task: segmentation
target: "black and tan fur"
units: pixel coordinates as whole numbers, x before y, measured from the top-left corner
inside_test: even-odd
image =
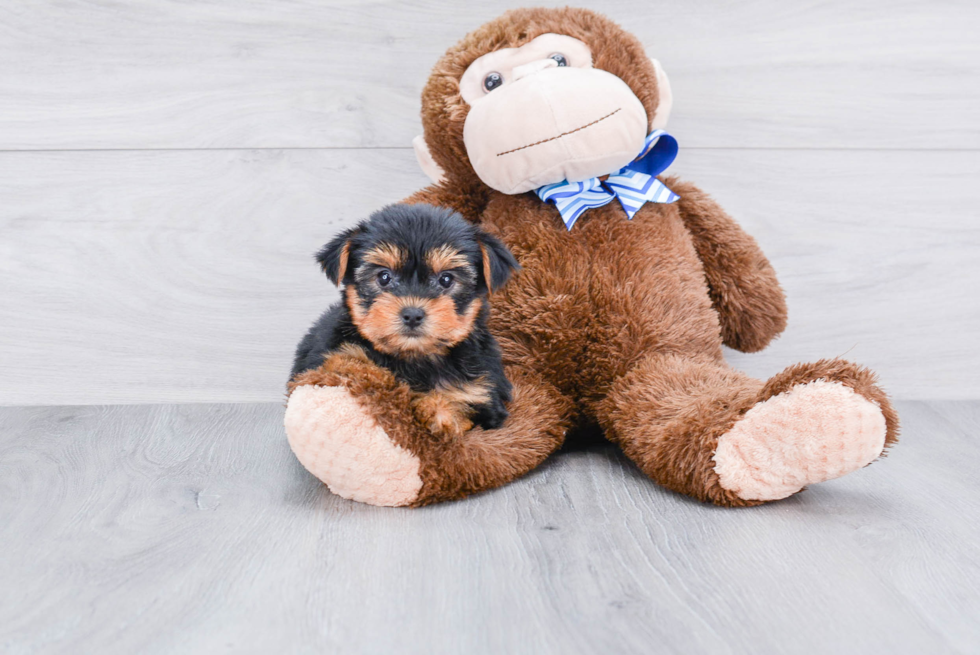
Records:
[[[389,370],[413,391],[412,405],[418,420],[432,432],[459,435],[476,425],[489,429],[499,427],[507,416],[506,404],[511,400],[511,386],[504,374],[499,347],[487,328],[489,291],[503,285],[518,265],[506,247],[453,212],[425,205],[394,205],[377,212],[367,220],[337,236],[318,253],[317,258],[328,278],[343,287],[342,301],[324,312],[298,346],[291,378],[321,366],[329,354],[370,361]]]

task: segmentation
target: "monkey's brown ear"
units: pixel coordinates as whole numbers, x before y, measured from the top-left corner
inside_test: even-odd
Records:
[[[438,184],[445,179],[445,174],[441,167],[436,163],[431,154],[423,136],[418,134],[412,141],[417,160],[423,171],[430,179],[433,183]]]
[[[355,227],[344,231],[323,247],[316,255],[316,259],[324,272],[331,281],[338,286],[344,283],[345,278],[348,274],[348,264],[350,258],[353,238],[360,231],[360,227]]]
[[[498,289],[506,283],[514,271],[519,271],[521,267],[507,247],[496,238],[478,229],[477,237],[480,247],[483,264],[481,274],[481,280],[485,285],[488,292]]]
[[[669,80],[658,59],[651,59],[656,72],[659,98],[657,108],[653,119],[651,123],[651,130],[663,129],[667,124],[672,107],[673,99]]]

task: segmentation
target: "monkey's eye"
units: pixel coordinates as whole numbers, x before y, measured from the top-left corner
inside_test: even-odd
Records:
[[[439,285],[446,289],[452,286],[454,282],[454,277],[451,273],[443,273],[439,276],[438,281]]]
[[[559,53],[555,53],[550,55],[550,59],[556,61],[559,67],[563,67],[569,65],[565,56]]]
[[[485,91],[489,92],[497,88],[503,84],[504,80],[500,73],[494,72],[490,72],[484,79],[483,84]]]
[[[392,280],[392,276],[389,270],[381,270],[377,275],[377,281],[379,286],[384,287],[388,286]]]

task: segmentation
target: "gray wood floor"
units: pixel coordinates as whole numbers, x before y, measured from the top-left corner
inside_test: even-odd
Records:
[[[335,497],[302,469],[289,452],[281,426],[282,406],[269,404],[3,408],[0,414],[0,651],[6,653],[193,653],[234,652],[483,653],[974,653],[980,651],[980,502],[976,469],[980,448],[980,402],[900,402],[904,440],[890,457],[844,479],[818,485],[787,501],[747,510],[723,510],[690,501],[654,486],[612,448],[562,452],[539,470],[510,486],[460,502],[416,510],[375,508]]]

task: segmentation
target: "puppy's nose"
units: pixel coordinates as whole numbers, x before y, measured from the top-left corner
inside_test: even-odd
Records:
[[[401,320],[405,326],[411,328],[416,328],[422,323],[425,318],[425,311],[418,307],[406,307],[400,312]]]

